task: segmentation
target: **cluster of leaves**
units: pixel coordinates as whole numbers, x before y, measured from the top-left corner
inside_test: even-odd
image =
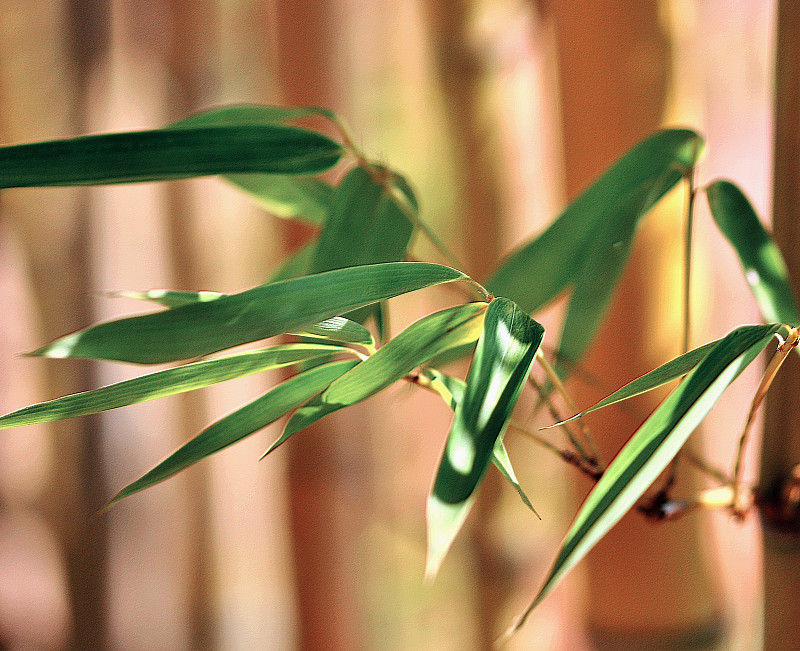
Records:
[[[490,462],[495,464],[532,509],[517,480],[502,441],[514,408],[537,358],[556,378],[540,351],[544,328],[529,316],[568,290],[571,294],[557,352],[557,372],[563,377],[580,361],[601,322],[627,259],[638,223],[662,197],[683,179],[691,179],[703,144],[698,134],[686,129],[663,130],[634,147],[533,240],[510,254],[484,286],[452,267],[424,262],[407,262],[417,232],[429,237],[446,256],[446,250],[421,218],[415,195],[402,175],[369,161],[356,149],[336,116],[320,109],[232,106],[201,113],[163,129],[102,135],[0,148],[0,188],[125,183],[220,175],[279,217],[302,219],[318,227],[319,236],[287,262],[272,281],[237,294],[159,290],[126,295],[160,304],[160,311],[103,323],[63,337],[31,353],[50,358],[78,357],[140,364],[185,363],[109,386],[29,406],[0,418],[0,429],[90,414],[196,389],[269,369],[294,367],[293,376],[207,428],[143,476],[121,490],[111,503],[155,484],[289,414],[282,433],[265,454],[325,415],[357,403],[399,381],[409,381],[439,394],[455,413],[428,503],[428,576],[434,576],[466,517]],[[765,349],[774,335],[799,320],[781,256],[744,195],[730,182],[718,181],[705,188],[713,216],[740,256],[747,278],[770,325],[741,327],[722,339],[691,351],[636,380],[585,412],[605,407],[686,375],[682,382],[642,425],[605,470],[576,517],[532,609],[646,491],[729,384]],[[387,341],[384,326],[384,301],[403,294],[455,281],[463,283],[474,300],[426,316]],[[471,353],[472,362],[465,382],[442,371],[444,360]],[[290,125],[306,118],[325,119],[341,133],[342,144],[314,130]],[[263,348],[208,358],[213,353],[282,335],[293,335]],[[323,174],[346,158],[351,163],[338,185],[331,185]],[[377,324],[378,340],[362,323],[371,318]]]

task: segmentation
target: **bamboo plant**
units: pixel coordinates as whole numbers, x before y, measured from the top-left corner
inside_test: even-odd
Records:
[[[754,415],[786,357],[798,345],[800,320],[782,255],[743,193],[727,179],[698,185],[694,172],[704,140],[690,129],[664,129],[633,147],[539,234],[504,258],[486,281],[467,276],[445,244],[424,220],[411,185],[396,171],[372,161],[357,148],[338,116],[321,109],[241,105],[212,109],[159,129],[0,147],[0,188],[114,184],[219,175],[280,218],[304,220],[317,229],[317,238],[286,262],[270,282],[233,294],[160,290],[124,294],[159,305],[154,312],[106,322],[66,335],[30,353],[38,357],[107,360],[143,365],[179,363],[134,379],[28,406],[0,417],[2,429],[96,413],[183,392],[270,369],[291,369],[289,378],[209,426],[116,495],[107,506],[170,477],[194,463],[287,416],[281,436],[264,452],[265,456],[316,421],[366,399],[399,381],[437,394],[455,412],[427,505],[428,553],[425,575],[432,580],[465,521],[490,464],[497,467],[535,516],[534,503],[519,484],[503,441],[507,430],[522,433],[596,482],[576,515],[532,604],[509,628],[509,635],[611,528],[633,507],[652,517],[666,518],[696,507],[717,507],[741,518],[760,501],[758,488],[743,483],[742,463]],[[737,252],[765,324],[738,326],[723,338],[691,350],[636,379],[594,405],[562,415],[551,398],[559,392],[568,406],[575,403],[563,384],[589,348],[613,296],[639,224],[664,195],[682,184],[686,194],[686,234],[685,295],[691,278],[690,238],[695,204],[702,193],[720,230]],[[715,472],[698,462],[718,484],[689,501],[675,500],[668,484],[652,487],[726,388],[767,349],[771,357],[744,420],[731,472]],[[584,415],[680,380],[607,465],[599,457]],[[395,296],[450,285],[458,303],[426,316],[389,337],[384,306]],[[534,432],[513,410],[522,392],[528,390],[547,405],[568,443],[559,445],[552,431]],[[531,316],[567,292],[570,297],[554,354],[543,353],[544,328]],[[415,260],[416,238],[428,238],[446,264]],[[449,374],[448,361],[472,357],[465,379]],[[686,342],[690,319],[688,300],[675,308],[682,311]],[[335,140],[312,127],[322,121],[339,135]],[[217,354],[252,342],[263,342],[260,348]]]

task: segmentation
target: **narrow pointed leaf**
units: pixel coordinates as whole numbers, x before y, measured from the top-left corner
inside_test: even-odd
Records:
[[[222,177],[228,182],[243,191],[261,207],[273,215],[284,219],[298,218],[317,226],[323,225],[329,217],[334,198],[334,188],[319,179],[295,175],[261,174],[229,174]]]
[[[323,135],[298,128],[274,125],[256,126],[205,127],[179,129],[168,129],[95,135],[63,140],[0,147],[0,188],[46,186],[94,185],[166,180],[231,173],[253,172],[287,174],[312,174],[324,171],[335,165],[343,154],[341,146]]]
[[[166,479],[196,462],[238,441],[270,424],[305,401],[352,367],[357,361],[353,360],[328,363],[304,372],[277,386],[250,403],[211,425],[143,476],[119,492],[108,506],[112,505],[125,497],[149,487]]]
[[[372,165],[369,170],[360,166],[350,171],[336,191],[332,211],[319,238],[311,268],[315,272],[363,264],[400,261],[404,258],[413,230],[413,225],[399,207],[394,199],[374,177],[379,174],[386,183],[390,183],[392,172],[383,168]]]
[[[635,379],[587,409],[565,420],[543,429],[549,429],[582,417],[592,412],[653,390],[685,375],[700,363],[720,341],[716,340],[692,350]]]
[[[0,429],[52,421],[95,413],[198,389],[221,382],[264,371],[315,360],[325,360],[341,354],[352,354],[351,349],[317,344],[291,344],[260,350],[246,352],[160,371],[93,390],[70,395],[24,408],[0,417]]]
[[[235,104],[214,108],[193,114],[179,121],[170,124],[168,128],[177,129],[186,129],[203,127],[260,126],[280,124],[313,116],[321,116],[332,120],[335,114],[325,109],[310,107],[288,107],[269,105],[247,104]]]
[[[362,325],[343,317],[337,316],[299,330],[293,334],[309,338],[317,338],[337,342],[355,344],[363,347],[371,351],[375,350],[375,342],[371,333]]]
[[[468,375],[464,397],[456,406],[453,422],[428,504],[428,556],[425,573],[429,577],[435,576],[447,551],[463,523],[474,500],[475,490],[483,478],[497,441],[501,440],[543,337],[544,329],[509,299],[497,298],[490,304],[485,317],[483,330]]]
[[[764,318],[769,322],[778,322],[793,326],[800,324],[800,319],[785,261],[779,248],[762,224],[748,199],[738,187],[729,181],[720,180],[712,183],[706,188],[706,194],[712,214],[719,228],[735,249],[740,259],[746,279],[755,297]]]
[[[111,297],[121,297],[149,301],[168,308],[173,308],[194,303],[211,301],[226,295],[218,292],[204,291],[190,291],[159,289],[155,289],[144,292],[124,291],[117,291],[109,293]]]
[[[66,336],[36,351],[34,355],[57,358],[76,357],[115,360],[136,363],[159,363],[200,356],[241,344],[296,330],[366,305],[426,287],[468,278],[464,274],[448,267],[427,263],[388,263],[349,268],[262,285],[238,294],[227,295],[212,301],[191,304],[160,312],[106,322]]]
[[[495,444],[492,455],[492,462],[497,467],[500,472],[511,484],[517,492],[523,502],[537,517],[541,518],[522,488],[512,466],[505,446],[502,439],[498,439]]]
[[[584,273],[584,265],[595,246],[608,247],[608,238],[602,238],[603,229],[610,229],[625,237],[638,218],[648,212],[683,176],[684,171],[692,167],[702,147],[702,140],[695,132],[684,129],[672,129],[660,132],[636,145],[575,200],[542,234],[510,255],[486,285],[493,293],[511,298],[526,312],[534,312],[550,302],[569,286],[575,284]],[[616,270],[622,260],[616,255],[613,265]],[[612,247],[619,241],[611,239]],[[595,257],[594,264],[598,264],[600,258]]]
[[[299,409],[288,422],[281,436],[264,454],[269,454],[292,435],[329,414],[362,401],[384,389],[405,376],[438,352],[449,347],[459,345],[466,340],[476,340],[479,336],[486,307],[485,303],[474,303],[450,308],[421,319],[396,336],[348,373],[337,380],[321,394]]]
[[[769,343],[781,326],[773,324],[764,326],[745,326],[734,331],[717,343],[703,360],[651,415],[616,456],[585,500],[567,534],[551,570],[535,600],[511,630],[516,629],[563,577],[627,512],[671,461],[726,388],[758,355]]]

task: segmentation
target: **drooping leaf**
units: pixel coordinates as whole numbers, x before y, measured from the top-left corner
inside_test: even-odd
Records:
[[[327,221],[334,198],[334,190],[330,185],[319,179],[295,175],[259,174],[229,174],[222,177],[228,182],[246,193],[260,206],[273,215],[282,218],[300,218],[313,225],[321,226]]]
[[[800,325],[800,318],[792,289],[786,264],[780,250],[762,224],[748,199],[738,187],[729,181],[719,180],[710,184],[706,189],[706,194],[712,214],[719,228],[735,249],[740,259],[745,275],[765,320],[779,322],[792,326]]]
[[[268,370],[311,361],[329,360],[335,356],[343,354],[353,355],[353,350],[343,347],[318,344],[288,344],[189,364],[152,373],[97,389],[70,395],[29,406],[0,417],[0,429],[53,421],[96,413],[202,388],[214,384]]]
[[[635,379],[587,409],[563,421],[544,429],[549,429],[582,417],[589,413],[645,393],[662,386],[686,374],[699,364],[720,341],[716,340],[692,350]]]
[[[297,128],[277,125],[247,125],[153,130],[85,136],[71,139],[0,147],[0,188],[46,186],[94,185],[166,180],[231,173],[313,174],[327,170],[338,162],[343,153],[341,145],[321,134]]]
[[[326,183],[318,179],[294,175],[245,173],[223,175],[225,180],[248,194],[255,202],[275,216],[283,218],[301,218],[313,224],[321,225],[329,215],[334,190]],[[170,125],[169,128],[179,129],[205,127],[259,126],[280,124],[317,115],[334,120],[333,114],[328,110],[306,107],[287,107],[242,104],[221,107],[195,114]]]
[[[413,230],[413,225],[384,186],[392,182],[390,171],[378,166],[363,167],[359,166],[350,171],[337,189],[333,202],[333,209],[320,235],[311,268],[315,272],[363,264],[400,261],[404,258]],[[383,180],[381,184],[376,176]]]
[[[650,416],[625,445],[608,467],[581,507],[562,544],[559,553],[543,586],[529,608],[511,629],[510,634],[520,627],[533,609],[542,601],[564,576],[627,512],[671,461],[726,388],[764,349],[781,326],[773,324],[764,326],[745,326],[734,331],[717,343],[700,363]]]
[[[307,327],[292,333],[304,337],[321,339],[330,341],[355,344],[363,347],[372,352],[375,348],[375,342],[371,333],[360,324],[343,317],[337,316]]]
[[[483,478],[497,441],[501,440],[543,337],[544,329],[509,299],[496,298],[487,309],[484,325],[468,375],[464,397],[456,406],[453,422],[431,495],[428,500],[428,557],[425,574],[430,577],[435,575],[455,536],[461,527],[474,500],[474,491]]]
[[[126,497],[162,481],[200,460],[228,446],[265,427],[307,400],[356,364],[357,359],[330,363],[310,369],[273,388],[265,394],[208,427],[143,476],[120,491],[109,504],[108,507]]]
[[[339,379],[318,396],[301,407],[288,422],[281,436],[264,454],[269,454],[292,435],[329,414],[362,401],[401,379],[438,352],[449,347],[459,345],[465,340],[479,338],[486,303],[473,303],[447,309],[421,319],[389,341],[372,355]]]
[[[55,358],[76,357],[115,360],[136,363],[160,363],[200,356],[241,344],[296,330],[368,304],[426,287],[469,278],[462,273],[445,266],[428,263],[388,263],[349,268],[262,285],[241,293],[223,296],[212,301],[190,304],[165,311],[106,322],[63,337],[32,353],[36,355]]]
[[[570,287],[574,288],[561,338],[560,355],[576,362],[585,350],[599,325],[627,257],[637,223],[682,177],[694,164],[702,148],[702,140],[693,130],[673,129],[660,132],[636,145],[575,200],[542,234],[510,255],[487,284],[490,291],[516,301],[528,313],[537,311]]]

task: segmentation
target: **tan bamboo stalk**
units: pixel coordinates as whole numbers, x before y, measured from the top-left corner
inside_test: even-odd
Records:
[[[88,43],[95,34],[91,28],[97,24],[89,15],[81,15],[81,6],[69,7],[67,2],[0,2],[3,19],[0,40],[0,131],[5,142],[26,141],[71,135],[80,128],[85,113],[79,98],[80,87],[76,73],[84,73],[89,62],[89,48],[71,48],[71,43]],[[98,430],[94,418],[63,422],[53,428],[51,482],[41,500],[44,513],[59,538],[72,608],[72,627],[68,649],[107,648],[106,570],[107,530],[104,520],[93,517],[104,502]],[[84,192],[73,190],[52,190],[47,193],[11,192],[3,194],[3,210],[24,247],[41,325],[39,336],[44,341],[88,324],[90,291]],[[89,364],[81,362],[47,366],[46,396],[62,395],[90,388],[93,380]]]
[[[657,129],[664,109],[669,55],[655,3],[627,3],[607,1],[595,3],[547,3],[556,23],[564,144],[564,159],[569,197],[573,197],[632,144]],[[588,576],[587,627],[594,644],[601,649],[699,649],[720,634],[720,603],[701,557],[701,527],[695,517],[655,528],[634,512],[621,521],[589,555],[586,562]],[[652,269],[664,267],[664,245],[654,240],[645,222],[607,320],[585,364],[586,370],[615,388],[652,367],[653,357],[679,351],[653,350],[652,341],[669,341],[669,337],[658,333],[659,324],[647,320],[648,301],[657,299],[659,288]],[[609,458],[629,437],[635,424],[632,420],[611,411],[590,422],[605,458]],[[675,220],[681,214],[680,203],[676,203]],[[593,398],[583,395],[589,405]]]
[[[798,516],[798,464],[800,460],[800,404],[795,398],[800,376],[800,365],[795,355],[791,355],[776,378],[767,399],[760,477],[760,511],[763,535],[764,609],[764,648],[777,651],[796,648],[800,637],[800,520]],[[800,279],[800,104],[800,5],[790,0],[779,0],[777,16],[777,45],[775,63],[775,101],[773,191],[773,226],[775,237],[785,256],[791,278]]]

